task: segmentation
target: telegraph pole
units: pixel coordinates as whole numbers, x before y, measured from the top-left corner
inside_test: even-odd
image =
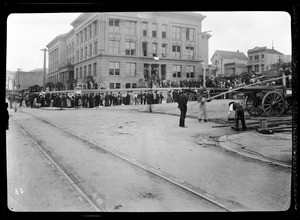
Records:
[[[46,51],[49,51],[45,48],[40,50],[44,51],[44,62],[43,77],[43,91],[47,90],[46,89]]]

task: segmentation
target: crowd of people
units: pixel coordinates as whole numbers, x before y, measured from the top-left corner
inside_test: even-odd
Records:
[[[37,93],[27,94],[23,96],[21,94],[19,102],[21,106],[32,107],[30,108],[49,107],[74,108],[78,108],[80,107],[85,108],[104,107],[120,105],[135,105],[156,104],[160,104],[164,98],[161,92],[156,91],[152,92],[151,90],[147,91],[135,92],[128,92],[124,93],[120,92],[115,93],[111,92],[99,93],[85,93],[81,94],[73,93]]]
[[[208,88],[235,88],[241,86],[250,84],[251,82],[250,78],[234,78],[230,79],[222,78],[217,78],[208,77],[206,80],[205,87]],[[202,79],[194,80],[190,80],[170,81],[162,82],[160,86],[165,88],[170,87],[182,87],[195,88],[199,88],[203,87],[203,83]]]

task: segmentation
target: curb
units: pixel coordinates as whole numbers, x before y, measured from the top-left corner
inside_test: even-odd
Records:
[[[274,159],[266,157],[258,153],[256,155],[255,152],[251,153],[246,151],[241,148],[241,145],[239,145],[230,141],[228,138],[229,135],[224,135],[226,136],[221,136],[218,140],[218,146],[223,148],[231,152],[233,152],[238,154],[241,156],[256,160],[262,161],[263,162],[278,165],[287,168],[292,168],[292,166],[283,162],[280,162]]]

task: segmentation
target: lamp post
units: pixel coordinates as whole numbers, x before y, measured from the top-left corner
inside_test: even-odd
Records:
[[[207,55],[208,57],[208,41],[209,37],[210,37],[212,36],[206,33],[212,32],[212,30],[208,30],[210,31],[206,31],[199,33],[203,36],[204,34],[205,51],[204,56],[206,57]],[[206,67],[205,63],[207,59],[205,58],[203,59],[204,60],[200,62],[203,62],[203,70],[204,68],[203,75],[203,86],[205,89],[206,85]]]

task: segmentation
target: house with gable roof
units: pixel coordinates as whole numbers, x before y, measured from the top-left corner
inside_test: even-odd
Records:
[[[247,65],[248,58],[247,57],[244,53],[239,51],[240,50],[234,51],[230,51],[216,50],[213,55],[211,59],[212,65],[212,71],[215,72],[214,76],[225,76],[226,74],[226,70],[225,65],[230,63],[231,64],[231,68],[239,67],[242,65]]]

